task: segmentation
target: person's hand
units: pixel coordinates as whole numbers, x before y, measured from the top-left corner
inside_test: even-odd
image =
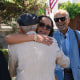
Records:
[[[48,46],[52,44],[53,43],[53,39],[47,36],[43,35],[37,34],[37,42],[38,42],[48,45]]]

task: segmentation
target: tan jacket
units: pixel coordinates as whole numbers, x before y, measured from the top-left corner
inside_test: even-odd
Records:
[[[18,44],[13,45],[9,45],[9,69],[11,76],[16,76],[16,80],[55,80],[54,71],[56,63],[62,67],[64,67],[64,68],[69,66],[69,58],[62,53],[64,52],[60,51],[60,50],[55,39],[53,39],[53,44],[51,46],[47,46],[43,44],[35,42],[31,41],[33,42],[26,42]]]

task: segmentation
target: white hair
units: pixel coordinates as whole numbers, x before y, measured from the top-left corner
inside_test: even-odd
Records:
[[[54,14],[55,16],[56,13],[65,12],[66,16],[69,17],[69,15],[68,11],[67,11],[63,9],[58,9]]]
[[[24,29],[22,30],[26,32],[27,31],[36,30],[37,28],[37,24],[33,25],[25,26],[21,26],[21,28]]]

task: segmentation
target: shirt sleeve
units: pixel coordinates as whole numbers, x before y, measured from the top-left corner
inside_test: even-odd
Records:
[[[69,58],[63,53],[63,50],[62,52],[58,46],[57,41],[55,41],[55,45],[56,49],[55,48],[56,52],[56,64],[57,64],[62,67],[65,68],[67,68],[69,66],[70,62]]]

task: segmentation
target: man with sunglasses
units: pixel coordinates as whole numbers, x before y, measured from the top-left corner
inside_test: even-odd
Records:
[[[69,67],[64,69],[57,65],[56,68],[55,72],[57,76],[58,80],[80,80],[80,62],[79,51],[76,37],[75,36],[74,30],[71,29],[68,25],[70,21],[69,13],[65,10],[61,9],[57,11],[54,13],[54,20],[56,25],[58,29],[55,33],[54,31],[54,38],[56,39],[61,50],[63,50],[64,54],[68,56],[70,59],[70,63]],[[79,43],[80,41],[80,31],[76,31],[77,35],[79,39]]]
[[[30,13],[26,13],[21,15],[20,15],[17,20],[18,24],[19,24],[20,30],[22,34],[34,34],[34,41],[20,43],[18,44],[9,45],[8,52],[9,50],[9,69],[11,76],[16,76],[16,80],[55,80],[54,70],[55,68],[56,63],[62,67],[66,67],[69,66],[69,58],[66,56],[64,54],[59,48],[55,39],[53,37],[53,41],[54,43],[50,46],[49,46],[36,42],[37,38],[37,35],[35,31],[36,31],[37,25],[37,19],[38,19],[36,15]],[[44,34],[43,36],[45,36]]]

